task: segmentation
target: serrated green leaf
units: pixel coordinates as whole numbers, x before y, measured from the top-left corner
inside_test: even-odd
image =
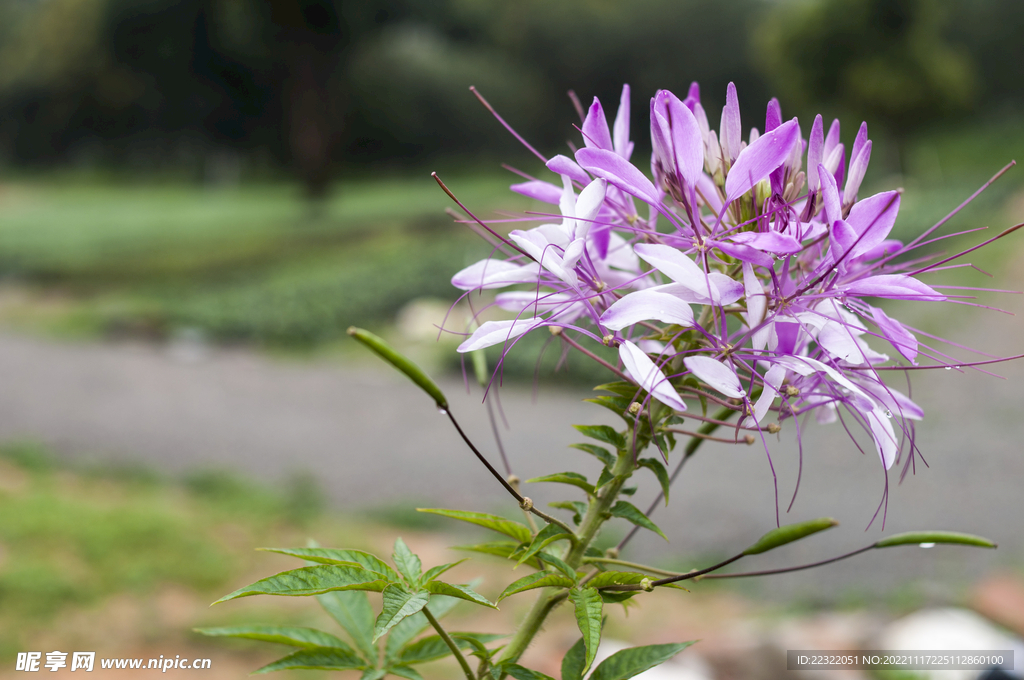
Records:
[[[636,525],[654,532],[667,541],[668,540],[664,533],[648,518],[637,508],[631,504],[625,501],[618,501],[610,510],[611,516],[622,518]]]
[[[431,593],[439,594],[457,598],[492,608],[497,609],[496,605],[492,603],[481,595],[477,593],[468,586],[459,584],[450,584],[435,580],[425,584],[424,588]]]
[[[635,418],[626,411],[632,402],[627,398],[619,396],[612,396],[602,395],[597,397],[585,399],[582,401],[602,406],[628,422],[632,422]]]
[[[574,604],[576,620],[586,648],[586,655],[583,674],[589,669],[596,655],[601,636],[603,602],[597,590],[590,587],[572,589],[569,593],[569,598]]]
[[[528,669],[517,664],[503,664],[503,671],[516,680],[554,680],[551,676],[532,670]]]
[[[579,432],[585,436],[614,446],[618,450],[625,450],[626,444],[623,435],[610,426],[602,425],[574,425],[573,427]]]
[[[585,671],[586,655],[586,647],[583,637],[569,649],[564,657],[561,666],[561,680],[582,680]]]
[[[892,535],[877,542],[873,547],[881,548],[912,544],[956,544],[987,548],[996,548],[997,544],[983,537],[967,534],[944,531],[918,531]]]
[[[385,663],[390,664],[395,661],[404,647],[413,639],[432,626],[423,613],[420,612],[406,618],[391,629],[385,645]],[[454,609],[460,601],[459,599],[438,595],[432,595],[430,601],[430,611],[435,618],[440,620]]]
[[[387,361],[404,374],[432,398],[439,408],[447,409],[448,405],[446,397],[434,381],[416,364],[393,348],[380,337],[363,329],[355,327],[349,327],[347,333]]]
[[[661,487],[664,497],[666,506],[668,504],[671,479],[665,467],[662,462],[655,458],[643,458],[638,461],[639,466],[649,469],[655,474]]]
[[[576,580],[576,572],[569,567],[566,563],[556,556],[550,554],[543,551],[537,553],[537,556],[544,562],[552,566],[571,579]]]
[[[392,558],[397,568],[411,588],[418,588],[422,574],[422,565],[420,560],[408,547],[402,539],[399,537],[395,540]]]
[[[507,535],[521,543],[529,543],[532,539],[532,534],[529,528],[520,523],[490,514],[454,510],[438,509],[428,509],[418,508],[417,511],[434,514],[475,524]]]
[[[570,448],[575,448],[590,454],[597,458],[608,467],[613,466],[615,462],[615,456],[602,447],[587,443],[579,443],[575,444],[569,444]]]
[[[534,478],[527,480],[527,483],[544,482],[549,482],[566,484],[574,486],[583,490],[589,495],[593,495],[594,491],[594,487],[589,483],[584,475],[574,472],[561,472]]]
[[[319,565],[321,566],[305,567],[288,571],[263,579],[219,599],[214,604],[244,597],[262,594],[288,596],[306,596],[341,590],[363,590],[379,592],[388,587],[388,582],[377,573],[358,567],[334,565]]]
[[[476,633],[450,633],[451,637],[461,640],[469,644],[475,650],[471,653],[478,658],[483,659],[490,659],[500,648],[493,650],[488,650],[484,644],[506,637],[505,635],[486,634]]]
[[[259,548],[263,551],[283,554],[300,558],[316,563],[358,566],[381,575],[393,582],[400,581],[399,574],[389,565],[378,557],[364,551],[345,549],[317,548]]]
[[[622,487],[620,490],[620,494],[630,496],[634,495],[637,491],[637,487],[633,486],[634,487]]]
[[[635,384],[623,381],[617,381],[600,385],[593,388],[594,392],[599,390],[612,393],[628,399],[633,400],[637,397],[643,394],[643,390],[639,388]]]
[[[473,545],[453,546],[452,549],[470,551],[501,557],[507,559],[515,559],[512,554],[524,547],[522,543],[518,543],[511,541],[501,541],[497,542],[490,542]],[[531,559],[528,563],[533,567],[539,569],[544,568],[537,559]]]
[[[837,521],[831,518],[820,518],[812,520],[782,526],[766,533],[754,544],[746,549],[742,554],[747,555],[760,554],[838,525]]]
[[[512,595],[532,589],[544,587],[563,587],[570,588],[575,585],[575,580],[571,579],[564,575],[545,572],[539,572],[531,574],[512,583],[499,595],[498,602]]]
[[[421,580],[425,583],[433,580],[450,569],[468,560],[467,558],[450,563],[433,567],[423,574]]]
[[[377,668],[367,668],[359,680],[380,680],[386,676],[387,672],[385,669]]]
[[[405,678],[408,680],[424,680],[421,674],[413,668],[408,666],[395,666],[388,669],[388,672],[394,675]]]
[[[350,636],[361,656],[369,662],[374,664],[379,655],[377,648],[372,642],[374,615],[366,593],[361,591],[334,591],[315,596],[324,609]]]
[[[384,589],[382,593],[383,599],[383,609],[375,621],[373,643],[377,640],[403,619],[420,611],[429,601],[430,593],[425,590],[410,593],[399,587],[393,585]]]
[[[652,645],[630,648],[614,653],[597,666],[589,680],[626,680],[663,663],[694,643],[693,641],[683,643]]]
[[[340,648],[318,647],[298,651],[263,667],[253,673],[258,674],[288,669],[345,670],[364,670],[367,666],[365,661],[345,650]]]
[[[573,522],[578,525],[581,523],[583,515],[585,514],[588,507],[586,503],[579,501],[559,501],[550,503],[548,506],[568,510],[573,512]]]
[[[356,652],[345,642],[333,635],[313,628],[299,627],[260,625],[245,625],[240,626],[209,628],[198,628],[194,631],[206,636],[223,637],[233,637],[271,642],[304,648],[327,647],[343,649],[354,655]]]
[[[598,574],[585,584],[594,588],[600,588],[615,585],[630,585],[639,584],[644,578],[654,580],[651,576],[636,572],[605,571]]]
[[[534,539],[526,549],[519,557],[517,566],[534,556],[538,552],[550,544],[558,540],[570,540],[574,537],[560,526],[555,524],[549,524],[542,528],[538,533]]]
[[[451,654],[451,650],[440,636],[434,635],[416,641],[403,648],[398,658],[398,664],[411,665],[424,663],[446,657]],[[505,637],[501,635],[464,633],[449,633],[460,649],[478,649],[488,642]]]
[[[639,591],[615,591],[601,590],[599,592],[604,603],[613,604],[619,604],[624,603],[628,600],[637,595]]]
[[[598,490],[611,481],[616,478],[608,467],[605,467],[600,474],[596,484],[595,485],[595,489],[599,489]]]

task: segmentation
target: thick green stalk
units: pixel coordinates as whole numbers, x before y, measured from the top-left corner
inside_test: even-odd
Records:
[[[612,471],[613,479],[604,485],[591,501],[577,533],[577,541],[570,548],[564,560],[570,568],[577,569],[581,566],[583,557],[587,548],[597,535],[602,525],[610,517],[609,512],[617,499],[622,487],[634,470],[632,452],[620,451]],[[555,606],[564,600],[564,590],[549,588],[543,591],[498,659],[495,664],[512,663],[517,661],[539,631],[545,619]]]

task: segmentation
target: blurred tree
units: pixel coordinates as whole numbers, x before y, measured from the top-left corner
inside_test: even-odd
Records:
[[[973,108],[976,85],[974,67],[966,50],[950,42],[944,34],[952,5],[950,0],[792,0],[779,3],[764,24],[755,34],[755,48],[764,71],[781,96],[804,108],[816,103],[839,108],[883,124],[900,138],[914,127]]]

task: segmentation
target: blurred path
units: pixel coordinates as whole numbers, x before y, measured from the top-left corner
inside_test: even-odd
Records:
[[[311,470],[339,508],[396,505],[403,501],[480,510],[515,510],[424,395],[373,361],[358,367],[329,362],[289,363],[241,350],[214,350],[189,358],[163,347],[141,344],[69,344],[4,333],[0,335],[0,441],[23,438],[42,440],[68,456],[140,461],[171,473],[198,467],[226,467],[272,481],[297,470]],[[940,591],[1001,563],[1024,564],[1024,453],[1024,363],[997,367],[1010,380],[999,380],[973,372],[931,371],[915,375],[914,397],[927,411],[917,439],[931,466],[897,487],[898,473],[891,472],[887,532],[921,528],[946,528],[988,535],[1001,543],[1000,551],[986,553],[952,549],[885,551],[857,558],[844,566],[762,581],[774,593],[819,583],[816,596],[833,600],[886,588],[915,573]],[[653,516],[673,541],[670,548],[654,535],[640,537],[633,546],[646,555],[717,555],[743,546],[774,525],[775,507],[772,482],[763,447],[706,446],[691,462],[672,493],[673,505]],[[844,527],[790,549],[782,562],[810,561],[876,539],[879,525],[863,533],[881,497],[884,479],[875,453],[861,456],[838,428],[811,424],[805,433],[803,481],[788,522],[824,515],[837,517]],[[588,456],[565,446],[580,439],[568,424],[608,422],[605,411],[579,401],[586,394],[544,390],[535,403],[529,389],[505,388],[501,397],[511,428],[504,437],[516,472],[522,479],[584,465],[598,473]],[[967,344],[1003,354],[1021,353],[1024,318],[967,310],[952,333]],[[500,467],[479,395],[468,396],[460,382],[443,384],[467,430]],[[795,487],[797,455],[790,430],[772,445],[783,514]],[[540,502],[556,499],[556,485],[535,485],[527,492]],[[653,481],[641,474],[636,505],[647,506]],[[1020,296],[1004,297],[999,302],[1024,310]],[[763,556],[751,569],[777,563],[772,556]],[[1021,287],[1021,274],[1005,285]]]

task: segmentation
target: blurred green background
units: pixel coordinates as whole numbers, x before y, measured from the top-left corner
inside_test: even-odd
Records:
[[[897,238],[920,233],[1013,158],[1024,159],[1024,4],[1017,0],[606,0],[366,0],[10,0],[0,3],[0,322],[4,331],[97,342],[126,339],[161,342],[185,336],[210,343],[301,355],[335,351],[348,325],[365,325],[393,335],[396,316],[413,298],[454,302],[451,273],[487,254],[487,245],[444,213],[451,203],[428,176],[435,169],[465,204],[484,217],[538,208],[506,187],[517,179],[502,162],[539,176],[544,170],[468,92],[474,84],[510,124],[546,156],[565,152],[578,120],[568,90],[586,104],[597,95],[611,112],[624,82],[632,85],[634,160],[642,170],[648,153],[646,101],[659,87],[682,93],[696,79],[714,128],[728,81],[737,83],[745,127],[763,127],[765,101],[777,95],[787,116],[842,118],[844,143],[851,143],[859,120],[867,120],[875,144],[866,187],[905,187]],[[0,661],[80,607],[114,607],[118,596],[153,598],[170,584],[217,596],[248,567],[250,547],[269,538],[297,541],[307,532],[369,546],[367,520],[326,519],[308,479],[275,496],[234,477],[196,474],[173,486],[143,470],[65,470],[45,448],[11,443],[0,460],[0,565]],[[971,206],[969,226],[1020,221],[1022,172],[1012,172]],[[197,622],[156,623],[133,644],[143,648]],[[534,377],[533,353],[525,350],[510,358],[505,375],[529,381]],[[67,639],[89,639],[81,625],[65,624]],[[996,270],[1006,265],[1006,250],[985,256]],[[274,612],[304,623],[306,614]],[[542,379],[558,358],[548,356]]]

